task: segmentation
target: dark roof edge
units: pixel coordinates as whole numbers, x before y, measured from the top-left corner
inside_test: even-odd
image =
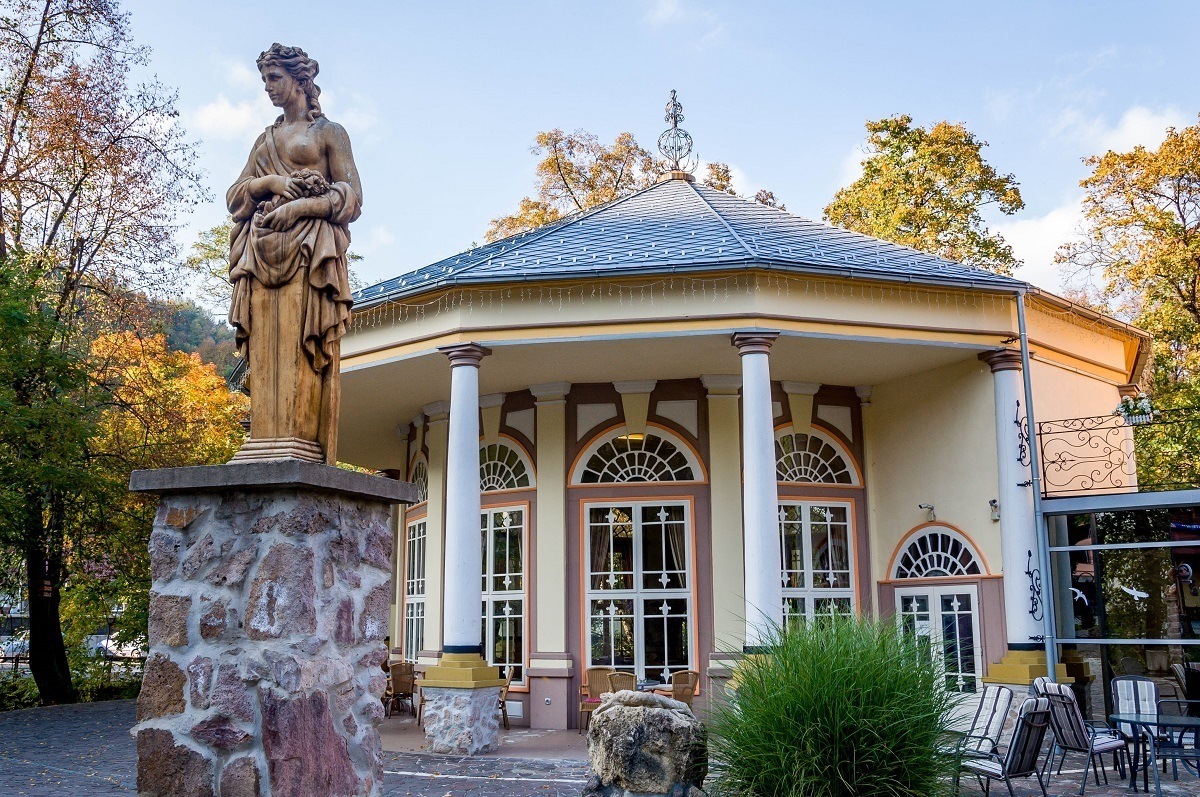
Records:
[[[710,265],[690,264],[683,266],[658,266],[633,270],[605,269],[532,275],[508,275],[500,279],[479,278],[474,280],[460,276],[419,285],[420,290],[392,293],[355,306],[355,310],[366,310],[384,304],[447,288],[491,283],[498,286],[505,284],[621,277],[656,276],[667,274],[683,276],[711,271],[750,270],[757,268],[769,271],[786,271],[800,275],[838,277],[846,279],[951,289],[984,291],[1009,294],[1036,289],[1024,282],[1011,278],[998,277],[1011,280],[1011,284],[917,277],[912,275],[891,275],[871,272],[863,269],[815,266],[804,267],[760,257],[750,257]]]

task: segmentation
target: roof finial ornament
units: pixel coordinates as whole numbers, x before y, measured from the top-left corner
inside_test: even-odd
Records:
[[[690,173],[696,168],[697,162],[691,155],[693,142],[690,133],[678,126],[684,119],[682,104],[677,99],[676,91],[672,89],[670,99],[666,105],[664,120],[671,124],[670,128],[662,133],[658,140],[658,148],[665,160],[664,173],[660,179],[683,179],[690,182],[694,180]]]

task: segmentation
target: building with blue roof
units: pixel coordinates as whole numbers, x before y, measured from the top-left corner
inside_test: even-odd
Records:
[[[1007,277],[813,221],[699,185],[684,171],[672,170],[645,190],[533,230],[466,251],[362,290],[342,353],[341,457],[419,484],[422,499],[398,518],[393,651],[427,671],[427,693],[488,683],[481,668],[513,668],[507,704],[512,723],[560,729],[585,723],[608,670],[631,672],[644,684],[693,683],[700,702],[729,674],[732,654],[754,649],[769,625],[849,612],[894,616],[942,655],[950,688],[973,693],[986,681],[1026,683],[1045,670],[1026,570],[1035,546],[1023,375],[1027,361],[1039,418],[1106,414],[1135,387],[1149,351],[1146,334]],[[1027,318],[1028,361],[1019,349],[1021,310]]]

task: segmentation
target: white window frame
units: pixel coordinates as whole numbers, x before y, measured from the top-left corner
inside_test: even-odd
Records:
[[[982,615],[977,587],[973,584],[935,584],[927,582],[923,584],[916,583],[897,587],[894,596],[897,625],[903,630],[905,618],[913,617],[916,636],[928,638],[930,653],[939,666],[944,666],[945,641],[943,637],[941,598],[948,594],[971,594],[972,638],[974,691],[981,690],[983,650],[981,644],[981,634],[980,623]],[[905,599],[914,599],[925,595],[929,600],[928,620],[918,622],[913,611],[906,610]],[[964,670],[955,670],[957,691],[965,692]]]
[[[800,588],[787,586],[788,574],[795,571],[785,560],[780,575],[783,586],[783,606],[785,623],[798,616],[793,601],[803,600],[803,619],[807,621],[819,616],[830,616],[847,612],[817,611],[817,603],[821,602],[824,610],[832,606],[831,600],[848,599],[850,616],[857,612],[855,591],[856,579],[855,534],[853,504],[845,501],[814,499],[794,499],[780,498],[779,503],[779,541],[782,558],[785,554],[785,523],[796,523],[786,520],[787,508],[792,507],[799,508],[803,559],[804,587]],[[844,509],[846,516],[846,532],[849,569],[847,587],[842,588],[818,587],[813,559],[811,530],[812,524],[810,509],[814,507],[835,507]]]
[[[419,651],[424,646],[428,527],[426,518],[421,518],[406,523],[405,548],[405,576],[403,632],[404,636],[403,655],[405,660],[416,662]]]
[[[526,684],[527,650],[529,635],[528,606],[525,589],[528,577],[528,505],[518,504],[504,506],[484,507],[481,511],[481,543],[483,550],[481,621],[481,641],[485,660],[491,665],[499,667],[516,666],[519,672],[513,680],[514,685]],[[519,583],[510,589],[494,589],[494,540],[492,519],[507,512],[519,512],[521,519],[518,533],[521,547],[521,571],[507,571],[499,576],[519,576]],[[494,661],[495,641],[495,606],[496,602],[519,603],[520,613],[506,615],[521,621],[521,648],[518,661],[498,662]]]
[[[583,557],[586,563],[584,574],[585,599],[584,603],[586,659],[588,666],[614,666],[609,662],[598,662],[593,659],[591,626],[593,619],[602,615],[593,613],[593,601],[631,601],[633,605],[634,651],[633,672],[639,681],[648,680],[665,681],[662,670],[647,672],[645,626],[647,618],[662,617],[665,624],[668,615],[646,612],[647,605],[659,601],[686,600],[687,664],[675,665],[668,661],[667,666],[672,672],[695,670],[696,626],[695,619],[696,609],[693,597],[694,577],[692,542],[693,516],[691,503],[683,499],[656,500],[588,502],[583,505]],[[683,587],[656,589],[643,586],[642,522],[641,511],[644,507],[678,507],[683,510],[684,536],[684,554]],[[593,572],[591,557],[592,525],[590,519],[592,509],[630,509],[634,531],[632,544],[633,552],[632,589],[592,589],[592,576],[615,571]],[[629,667],[619,666],[618,670],[628,671]],[[664,574],[681,572],[672,569]]]

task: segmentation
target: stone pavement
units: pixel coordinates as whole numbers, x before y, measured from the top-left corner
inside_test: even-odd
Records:
[[[0,713],[0,795],[7,797],[95,797],[136,794],[135,747],[128,730],[134,723],[134,701],[100,703]],[[524,743],[512,746],[527,757],[492,756],[471,758],[408,752],[385,752],[384,796],[388,797],[478,797],[576,797],[582,791],[588,767],[579,760],[535,758]],[[1063,774],[1052,778],[1049,793],[1055,796],[1076,794],[1080,773],[1078,757],[1069,760]],[[1200,780],[1184,774],[1176,784],[1165,778],[1162,793],[1171,797],[1196,797],[1200,792]],[[1110,773],[1110,785],[1097,788],[1089,777],[1087,794],[1096,797],[1124,797],[1132,793]],[[1017,797],[1041,796],[1032,779],[1016,783]],[[974,783],[964,780],[963,795],[981,795]],[[1003,784],[997,784],[992,794],[1005,794]]]

